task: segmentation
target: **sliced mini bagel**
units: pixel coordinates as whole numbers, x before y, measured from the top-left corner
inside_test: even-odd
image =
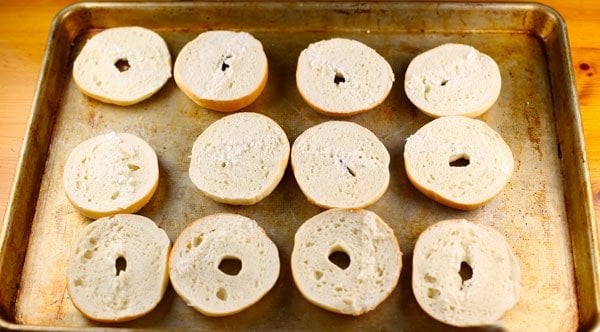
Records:
[[[292,148],[291,159],[294,175],[299,186],[310,202],[325,208],[361,208],[376,202],[385,192],[389,183],[389,170],[390,156],[382,142],[369,130],[355,123],[343,121],[328,121],[310,128],[303,132],[295,141]]]
[[[170,241],[166,233],[151,220],[140,215],[120,214],[96,220],[85,227],[70,256],[67,275],[67,288],[71,299],[78,310],[90,319],[103,322],[118,322],[130,320],[143,316],[155,308],[164,295],[168,282],[167,264],[170,247]]]
[[[283,176],[289,157],[290,146],[286,135],[282,128],[273,120],[263,115],[256,113],[243,112],[226,116],[210,125],[196,140],[193,145],[189,173],[190,178],[199,190],[209,197],[219,202],[240,205],[249,205],[257,203],[273,191]]]
[[[169,262],[169,272],[172,285],[181,298],[191,307],[208,316],[226,316],[244,310],[260,300],[274,285],[279,275],[280,265],[277,247],[268,237],[262,228],[252,219],[234,214],[216,214],[199,219],[186,228],[175,241]]]
[[[484,113],[492,106],[499,96],[501,88],[501,78],[498,66],[494,60],[489,56],[468,45],[451,43],[439,46],[417,55],[410,63],[406,71],[405,80],[405,91],[410,101],[423,112],[432,117],[459,115],[471,117],[476,117]]]
[[[84,94],[107,103],[125,106],[137,103],[150,97],[162,87],[171,76],[171,57],[166,43],[158,34],[148,29],[137,27],[120,27],[103,30],[88,40],[75,60],[73,68],[73,77],[76,84]]]
[[[511,151],[500,135],[482,121],[460,116],[450,116],[433,120],[425,125],[407,139],[404,152],[404,163],[408,177],[412,184],[423,193],[438,202],[458,209],[469,210],[479,207],[493,199],[505,186],[511,177],[514,166],[514,159]]]
[[[387,298],[397,285],[402,263],[400,249],[392,229],[373,212],[357,209],[332,209],[312,217],[300,226],[295,235],[291,261],[292,274],[297,287],[305,298],[312,303],[327,310],[343,314],[360,315],[374,309]]]
[[[320,112],[331,116],[349,116],[372,109],[384,101],[391,89],[394,79],[394,74],[388,62],[374,50],[361,42],[355,40],[338,38],[311,43],[299,56],[296,74],[296,81],[298,89],[303,98],[311,107]]]
[[[188,97],[201,106],[210,109],[225,112],[233,112],[249,105],[261,94],[266,84],[268,75],[268,67],[267,58],[261,43],[247,32],[221,31],[208,31],[201,34],[184,46],[177,57],[174,67],[174,79],[178,86]]]
[[[502,235],[491,227],[469,222],[463,219],[442,221],[427,228],[419,237],[416,243],[413,255],[412,287],[417,301],[423,310],[434,318],[447,324],[462,327],[494,324],[504,313],[518,302],[520,290],[520,269],[518,260]]]
[[[110,132],[89,139],[79,144],[69,155],[65,164],[63,176],[63,181],[65,192],[70,202],[84,215],[94,219],[119,213],[132,213],[136,212],[149,202],[157,187],[159,175],[158,161],[156,154],[150,145],[140,138],[132,134]]]

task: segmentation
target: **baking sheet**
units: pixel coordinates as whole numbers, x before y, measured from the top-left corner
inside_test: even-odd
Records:
[[[521,4],[399,3],[198,3],[87,3],[70,6],[57,16],[50,39],[24,148],[3,229],[0,273],[2,326],[17,329],[60,329],[113,326],[126,328],[181,329],[350,329],[453,330],[427,316],[416,303],[410,285],[412,249],[420,232],[437,221],[449,218],[463,218],[491,225],[504,234],[521,262],[523,292],[517,305],[505,315],[499,325],[509,330],[572,330],[592,327],[598,314],[597,245],[585,155],[564,24],[553,10],[539,5]],[[327,312],[307,302],[294,286],[289,265],[294,233],[302,222],[323,210],[308,203],[295,182],[290,166],[275,192],[254,206],[238,207],[217,203],[203,196],[192,184],[187,174],[192,143],[202,130],[225,114],[204,109],[191,102],[171,80],[154,96],[138,105],[119,107],[101,103],[79,93],[70,75],[73,61],[86,39],[106,27],[140,25],[156,30],[166,40],[174,60],[184,44],[206,29],[245,30],[261,40],[269,61],[269,78],[263,94],[244,111],[260,112],[279,122],[292,142],[307,127],[332,119],[311,109],[301,98],[295,86],[295,67],[299,52],[312,42],[333,37],[358,39],[376,50],[390,62],[397,79],[386,102],[369,112],[346,119],[371,129],[387,147],[391,156],[391,184],[383,197],[369,209],[381,216],[394,230],[404,256],[399,286],[377,310],[356,318]],[[62,172],[67,154],[82,140],[109,131],[134,133],[147,141],[158,153],[160,172],[159,188],[149,204],[138,213],[153,219],[174,240],[185,227],[198,218],[216,212],[236,212],[256,219],[279,248],[282,272],[274,288],[260,302],[241,313],[225,318],[208,318],[187,307],[170,286],[161,304],[147,316],[129,323],[101,324],[86,320],[73,306],[66,291],[65,271],[69,250],[88,220],[75,211],[62,191]],[[502,193],[486,206],[470,212],[458,211],[433,202],[413,188],[405,175],[402,156],[405,139],[430,119],[411,105],[403,91],[404,72],[411,59],[420,52],[446,42],[469,43],[497,60],[503,80],[501,95],[493,107],[480,118],[501,134],[515,156],[515,173]]]

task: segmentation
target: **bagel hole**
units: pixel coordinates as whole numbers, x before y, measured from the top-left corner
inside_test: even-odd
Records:
[[[120,276],[118,275],[122,272],[120,271],[126,271],[127,266],[127,262],[125,258],[121,256],[119,256],[115,261],[116,276]]]
[[[338,159],[340,163],[352,177],[356,177],[356,172],[351,168],[340,158],[338,158]]]
[[[233,56],[229,55],[227,55],[223,57],[223,60],[221,66],[221,70],[224,72],[231,66],[225,62],[227,60],[231,58]]]
[[[129,70],[130,69],[130,65],[127,59],[125,58],[123,58],[118,60],[114,63],[115,67],[120,71],[118,72],[124,72]]]
[[[330,253],[328,257],[329,261],[337,266],[341,269],[343,270],[347,269],[351,262],[350,256],[344,251],[340,248],[335,249],[332,253]]]
[[[336,71],[334,78],[334,82],[337,86],[338,85],[341,83],[345,83],[346,81],[346,80],[343,74],[339,72]]]
[[[469,165],[470,163],[469,155],[463,154],[462,155],[454,156],[450,158],[449,162],[449,166],[452,167],[465,167]]]
[[[351,176],[356,177],[356,175],[355,171],[350,168],[351,167],[346,166],[346,169]]]
[[[440,84],[441,86],[445,86],[448,82],[448,80],[442,80],[442,82]]]
[[[218,266],[218,269],[222,272],[226,274],[231,276],[235,276],[239,274],[241,270],[242,266],[242,264],[241,260],[235,257],[224,257],[220,262]]]
[[[461,278],[463,283],[468,280],[472,278],[473,274],[473,272],[472,268],[468,263],[463,261],[460,266],[459,274]]]

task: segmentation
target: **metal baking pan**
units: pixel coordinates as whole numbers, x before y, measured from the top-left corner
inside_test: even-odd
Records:
[[[373,3],[188,2],[184,3],[82,3],[69,6],[58,14],[53,24],[1,236],[0,275],[0,324],[3,328],[29,330],[102,328],[263,330],[268,329],[453,330],[427,316],[416,303],[410,286],[412,250],[417,237],[425,228],[442,219],[463,218],[489,224],[504,234],[520,259],[522,272],[522,293],[518,304],[503,317],[500,325],[507,330],[569,330],[597,328],[600,298],[597,230],[594,219],[589,176],[565,24],[557,12],[538,4],[412,3],[381,2]],[[215,203],[196,190],[187,175],[192,141],[211,123],[224,115],[195,106],[170,80],[156,95],[137,105],[126,107],[111,106],[85,97],[77,89],[70,75],[74,59],[87,38],[105,27],[139,25],[153,29],[166,39],[174,60],[182,46],[202,31],[213,29],[245,30],[261,40],[269,60],[269,79],[264,93],[245,110],[266,114],[282,125],[292,142],[305,128],[331,119],[312,110],[301,98],[295,86],[295,67],[299,52],[311,42],[336,36],[357,39],[374,48],[391,63],[397,81],[385,102],[374,110],[347,119],[372,129],[391,153],[391,182],[386,194],[369,209],[380,215],[394,230],[403,253],[403,268],[397,289],[377,310],[356,318],[327,312],[305,301],[292,281],[289,263],[294,233],[301,223],[322,210],[308,203],[296,184],[289,168],[275,192],[254,206],[238,207]],[[170,287],[160,305],[147,316],[131,322],[109,325],[86,320],[73,306],[66,291],[65,268],[70,247],[88,220],[73,210],[62,190],[62,172],[67,154],[82,140],[110,131],[134,133],[149,142],[158,153],[161,176],[156,194],[140,213],[156,221],[174,241],[182,229],[197,218],[216,212],[234,212],[256,219],[279,247],[282,266],[277,284],[259,303],[238,314],[223,318],[208,318],[187,307]],[[437,204],[414,189],[405,176],[402,156],[405,139],[430,119],[409,103],[403,89],[404,72],[410,60],[420,52],[445,42],[469,43],[494,58],[499,65],[503,79],[501,95],[492,109],[480,117],[503,136],[515,155],[516,170],[507,187],[488,205],[466,213]]]

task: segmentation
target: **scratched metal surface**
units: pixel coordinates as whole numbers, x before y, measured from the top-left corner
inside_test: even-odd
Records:
[[[417,237],[426,227],[445,218],[464,218],[490,225],[504,234],[522,263],[522,295],[517,305],[502,318],[501,326],[510,330],[571,330],[591,324],[586,314],[578,315],[578,304],[584,313],[596,311],[576,292],[578,282],[591,280],[585,269],[574,269],[574,261],[585,267],[588,258],[573,254],[569,231],[594,237],[591,229],[570,229],[568,221],[586,207],[568,206],[565,193],[584,192],[590,181],[566,167],[564,159],[576,158],[570,146],[557,150],[562,135],[580,131],[580,123],[559,123],[556,112],[574,112],[578,109],[558,109],[553,102],[557,96],[551,82],[551,71],[568,63],[552,63],[551,51],[565,42],[549,43],[560,24],[551,10],[533,5],[388,3],[369,4],[314,3],[302,4],[280,3],[90,4],[72,6],[58,16],[46,63],[50,70],[43,76],[34,113],[35,130],[29,133],[35,139],[24,159],[42,155],[39,170],[33,170],[24,185],[34,189],[23,203],[13,202],[12,213],[22,213],[24,220],[7,219],[12,225],[5,232],[3,260],[1,275],[5,275],[1,303],[3,325],[10,328],[77,329],[85,327],[239,329],[337,329],[451,330],[427,316],[417,305],[410,286],[412,250]],[[336,36],[357,39],[374,48],[389,61],[397,78],[387,101],[370,112],[347,118],[372,130],[391,152],[391,184],[383,197],[369,209],[380,215],[394,230],[404,256],[399,286],[377,310],[356,318],[330,313],[307,302],[294,286],[289,265],[294,233],[301,223],[322,210],[308,203],[294,180],[290,167],[275,192],[254,206],[239,207],[219,204],[200,194],[188,177],[189,157],[194,139],[210,124],[224,115],[195,106],[171,80],[154,96],[138,105],[120,107],[104,104],[81,95],[70,75],[72,62],[86,39],[104,27],[142,25],[156,30],[167,42],[174,60],[184,44],[206,29],[247,30],[262,42],[269,61],[269,78],[262,96],[243,111],[261,112],[279,123],[292,141],[306,128],[331,119],[312,110],[301,98],[295,86],[295,66],[300,51],[312,42]],[[74,308],[66,291],[65,272],[69,250],[88,220],[73,210],[62,189],[62,173],[66,156],[81,140],[109,131],[134,133],[147,141],[158,153],[161,177],[156,195],[139,213],[153,219],[174,240],[185,227],[198,218],[215,212],[234,212],[256,219],[280,249],[281,273],[276,285],[260,302],[241,313],[225,318],[208,318],[187,307],[170,286],[160,305],[146,317],[123,324],[100,324],[87,320]],[[402,156],[405,139],[430,119],[410,104],[403,90],[404,72],[410,60],[418,53],[445,42],[469,43],[497,60],[503,80],[501,95],[492,108],[480,118],[501,134],[514,153],[516,167],[513,177],[498,197],[485,206],[467,213],[434,203],[412,187],[405,175]],[[597,249],[588,247],[581,245],[594,255]]]

